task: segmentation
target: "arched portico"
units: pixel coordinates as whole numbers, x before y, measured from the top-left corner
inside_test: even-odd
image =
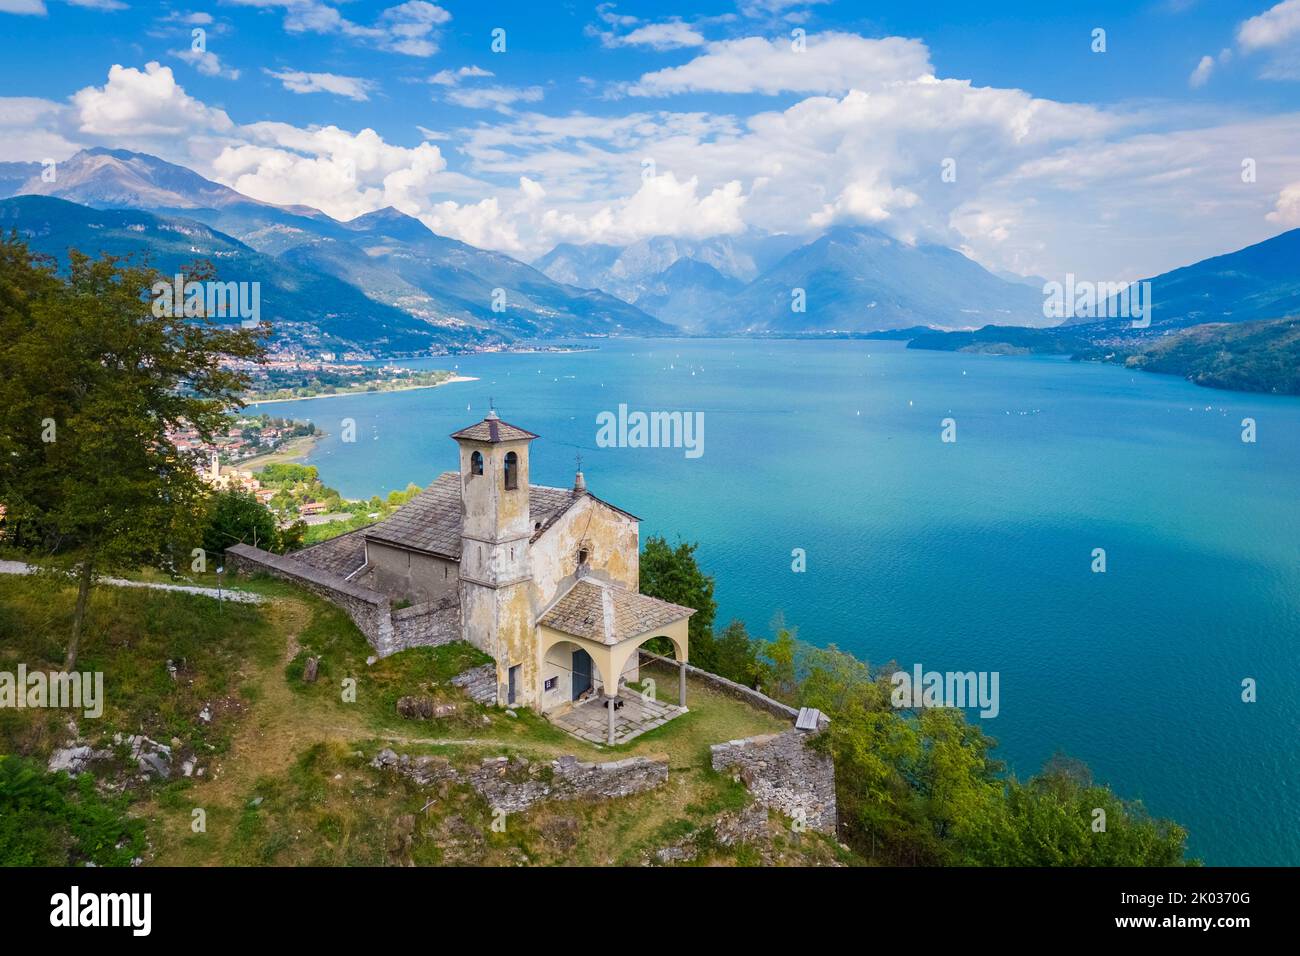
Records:
[[[685,709],[685,667],[689,652],[688,617],[659,626],[614,643],[607,643],[565,632],[544,624],[538,626],[538,668],[543,682],[542,711],[558,707],[572,699],[573,667],[566,668],[565,657],[580,649],[592,660],[592,686],[599,685],[608,710],[608,728],[607,743],[614,744],[614,709],[611,703],[618,695],[620,679],[637,660],[637,652],[642,645],[656,637],[665,637],[672,643],[679,668],[679,706]],[[546,686],[553,678],[556,685],[547,691]],[[565,698],[563,689],[567,683],[570,696]]]

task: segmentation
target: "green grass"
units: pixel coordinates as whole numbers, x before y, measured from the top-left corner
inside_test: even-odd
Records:
[[[177,736],[199,750],[222,753],[229,743],[229,722],[221,717],[239,710],[246,702],[241,699],[242,670],[248,662],[265,661],[277,652],[264,613],[250,605],[219,603],[207,597],[100,585],[91,594],[77,671],[104,674],[104,715],[97,720],[85,719],[80,711],[0,710],[0,751],[45,758],[66,732],[65,723],[72,717],[86,738],[99,741],[116,733],[144,733],[164,743]],[[74,589],[40,576],[4,576],[0,576],[0,670],[15,671],[21,661],[31,670],[61,670],[72,625]],[[198,718],[205,704],[212,704],[216,716],[210,723]],[[177,668],[174,678],[167,669],[168,660]]]
[[[785,723],[692,680],[687,688],[691,712],[624,746],[603,749],[572,738],[529,709],[514,716],[473,704],[446,681],[489,658],[465,643],[415,649],[366,665],[372,650],[343,611],[284,582],[257,578],[239,583],[268,597],[266,605],[219,604],[209,598],[141,589],[102,587],[93,592],[81,667],[104,671],[108,701],[102,721],[77,720],[82,738],[99,742],[115,733],[144,733],[164,743],[175,737],[201,757],[206,776],[140,784],[119,746],[117,765],[94,770],[130,782],[122,796],[100,799],[89,774],[78,781],[42,772],[48,753],[68,739],[67,712],[0,710],[0,752],[25,755],[37,798],[8,796],[9,830],[0,819],[0,861],[122,863],[135,854],[165,865],[491,865],[642,864],[667,842],[691,836],[702,849],[697,862],[753,865],[759,860],[747,847],[716,847],[708,836],[717,817],[746,805],[745,788],[709,769],[709,744],[783,729]],[[464,782],[426,789],[368,764],[384,745],[408,754],[439,754],[466,770],[488,756],[524,756],[543,761],[568,753],[586,761],[666,754],[671,768],[668,783],[655,791],[619,800],[544,803],[508,819],[506,833],[493,832],[491,808]],[[67,586],[31,577],[0,576],[0,669],[60,667],[75,594]],[[456,716],[432,721],[402,720],[395,701],[407,693],[458,701]],[[676,680],[649,671],[665,700],[675,700]],[[301,672],[308,656],[320,656],[318,680],[306,685]],[[356,703],[343,702],[340,690],[345,677],[356,679]],[[796,851],[804,862],[828,859],[825,846]],[[211,724],[197,718],[205,703],[220,702]],[[205,811],[205,831],[193,832],[194,808]],[[166,660],[177,662],[177,680],[167,675]]]

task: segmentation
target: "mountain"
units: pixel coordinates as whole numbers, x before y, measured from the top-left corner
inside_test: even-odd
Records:
[[[83,150],[54,168],[54,181],[48,182],[42,178],[42,166],[36,163],[12,165],[27,167],[30,172],[26,179],[14,190],[14,194],[47,195],[98,208],[178,209],[209,208],[256,202],[229,188],[210,181],[188,169],[145,154],[97,147]]]
[[[1294,229],[1237,251],[1210,258],[1151,278],[1152,333],[1213,322],[1240,322],[1300,315],[1300,229]],[[1101,321],[1087,317],[1068,320],[1067,326],[1095,326],[1090,335],[1131,325],[1131,319],[1119,318]]]
[[[804,240],[790,235],[756,235],[741,237],[723,236],[698,240],[656,235],[625,246],[601,244],[576,245],[562,242],[533,264],[554,280],[610,293],[665,321],[693,330],[702,328],[729,298]]]
[[[216,265],[220,281],[260,282],[260,313],[277,335],[304,346],[384,352],[412,352],[486,340],[478,332],[436,326],[401,309],[374,301],[353,285],[315,269],[300,267],[284,258],[266,255],[227,235],[189,218],[157,215],[139,210],[95,209],[54,197],[26,195],[0,201],[0,223],[15,230],[31,249],[66,264],[69,248],[93,255],[103,253],[134,257],[135,262],[147,262],[168,277],[195,260],[206,259]]]
[[[1143,351],[1127,358],[1126,365],[1164,374],[1177,374],[1199,385],[1226,389],[1300,395],[1300,321],[1292,319],[1277,320],[1203,324],[1182,329],[1161,338]]]
[[[1041,293],[1025,285],[1006,283],[957,251],[935,245],[909,245],[872,228],[839,226],[791,252],[748,285],[729,305],[710,319],[707,327],[716,331],[873,331],[928,324],[948,328],[974,327],[992,323],[1037,326],[1045,324]],[[795,293],[804,289],[805,311],[794,311]]]
[[[670,320],[676,319],[686,328],[694,329],[706,324],[709,316],[726,309],[744,287],[745,283],[722,273],[712,266],[702,261],[690,258],[680,258],[662,272],[645,282],[642,292],[637,299],[637,305],[649,313]]]
[[[795,236],[725,237],[700,241],[656,237],[626,246],[560,244],[535,262],[536,266],[554,279],[611,293],[665,321],[703,333],[869,331],[928,325],[964,329],[992,323],[1040,326],[1049,322],[1043,317],[1041,289],[1022,276],[1015,283],[994,275],[956,251],[935,245],[908,245],[871,228],[837,227],[810,242]],[[793,311],[795,289],[804,289],[805,312]]]
[[[280,206],[255,200],[182,167],[145,154],[99,148],[84,150],[57,166],[55,182],[44,181],[40,164],[0,164],[0,189],[19,195],[54,197],[98,210],[136,210],[156,216],[159,222],[132,221],[142,229],[127,235],[107,220],[93,223],[55,206],[10,209],[11,214],[37,217],[42,250],[75,248],[142,252],[150,243],[159,242],[157,263],[174,262],[172,237],[188,232],[204,237],[186,261],[209,249],[223,281],[244,278],[229,273],[235,265],[269,285],[285,337],[383,353],[516,340],[525,337],[626,334],[647,335],[669,334],[677,330],[613,295],[559,283],[518,260],[437,235],[420,222],[389,207],[344,223],[306,206]],[[322,298],[291,300],[294,289]],[[373,312],[374,329],[367,327],[366,310]],[[238,248],[224,249],[215,237]]]

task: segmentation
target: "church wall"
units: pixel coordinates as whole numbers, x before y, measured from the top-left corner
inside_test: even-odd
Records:
[[[592,577],[617,584],[634,591],[639,590],[639,524],[630,518],[587,498],[572,507],[532,545],[531,552],[536,610],[539,615],[554,601],[557,595],[576,580],[579,549],[586,548],[588,552],[587,571]]]
[[[395,599],[403,598],[413,603],[437,602],[446,597],[456,597],[459,580],[459,566],[457,562],[422,553],[395,547],[370,540],[367,544],[367,558],[375,586]]]

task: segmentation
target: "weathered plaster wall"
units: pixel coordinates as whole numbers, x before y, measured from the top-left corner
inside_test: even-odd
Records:
[[[462,486],[462,500],[465,511],[464,533],[472,538],[491,539],[506,536],[526,536],[530,534],[528,494],[530,468],[527,441],[504,442],[496,444],[481,442],[461,441],[460,446],[460,471]],[[513,491],[504,488],[504,464],[506,455],[511,452],[518,456],[517,487]],[[484,471],[482,475],[471,474],[470,458],[476,450],[484,457]]]
[[[577,579],[579,550],[586,548],[588,552],[587,571],[592,577],[611,582],[634,591],[639,590],[639,523],[585,496],[568,509],[532,546],[532,566],[538,615]]]
[[[376,541],[370,541],[367,545],[368,566],[376,587],[391,595],[403,597],[413,603],[436,602],[457,594],[459,579],[459,566],[457,562],[418,552],[411,551]]]

